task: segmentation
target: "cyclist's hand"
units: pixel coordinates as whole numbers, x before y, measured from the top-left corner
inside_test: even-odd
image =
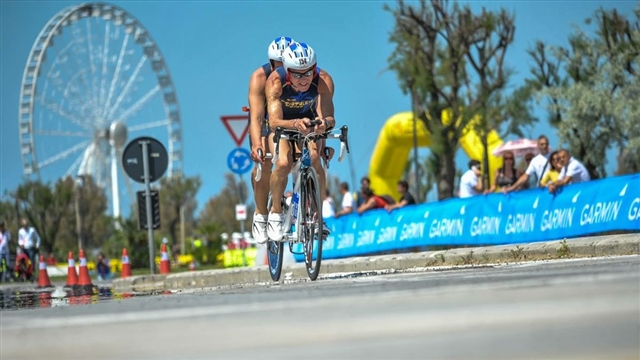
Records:
[[[316,116],[315,120],[320,120],[321,122],[321,124],[316,126],[314,131],[318,134],[323,134],[327,131],[326,122],[324,119],[317,117]]]
[[[310,132],[311,128],[311,120],[308,118],[301,118],[303,119],[298,119],[294,121],[294,125],[295,129],[304,134],[308,134]]]
[[[251,154],[250,155],[253,161],[256,162],[262,163],[264,159],[264,151],[260,145],[254,145],[251,150]]]

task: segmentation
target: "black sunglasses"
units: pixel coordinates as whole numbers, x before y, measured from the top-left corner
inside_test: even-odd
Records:
[[[308,77],[313,75],[314,71],[314,69],[311,69],[303,73],[299,73],[290,71],[291,76],[296,77],[294,78],[300,79],[304,77]]]

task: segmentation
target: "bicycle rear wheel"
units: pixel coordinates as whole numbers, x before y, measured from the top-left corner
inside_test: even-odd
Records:
[[[303,227],[302,232],[305,257],[305,262],[308,275],[312,281],[316,280],[320,270],[321,263],[323,239],[322,240],[323,221],[321,212],[322,208],[322,203],[317,173],[314,168],[308,168],[304,175],[301,192],[302,208],[302,220]]]
[[[283,260],[284,245],[283,242],[277,241],[273,241],[269,239],[266,243],[267,258],[269,269],[270,275],[273,281],[278,281],[281,275]],[[271,193],[269,193],[268,204],[268,209],[271,209],[272,204],[272,200]],[[281,199],[283,212],[286,213],[287,210],[285,201]]]

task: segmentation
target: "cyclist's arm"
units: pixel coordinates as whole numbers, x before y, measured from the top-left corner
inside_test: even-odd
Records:
[[[261,131],[265,115],[265,96],[264,94],[266,77],[261,67],[255,71],[251,76],[249,86],[248,100],[250,109],[249,134],[252,146],[261,146]]]
[[[332,78],[328,73],[322,71],[319,76],[318,89],[319,94],[317,108],[318,118],[326,120],[326,128],[330,129],[335,127],[334,111],[333,96],[335,88]]]

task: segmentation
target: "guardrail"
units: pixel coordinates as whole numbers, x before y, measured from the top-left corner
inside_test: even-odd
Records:
[[[563,187],[555,194],[551,194],[545,189],[534,189],[503,194],[499,193],[463,199],[457,198],[405,207],[389,213],[381,209],[369,211],[361,215],[353,214],[344,217],[326,219],[326,223],[332,232],[323,245],[323,259],[349,257],[417,247],[440,245],[501,245],[545,241],[582,236],[609,231],[640,231],[640,173],[632,175],[608,178]],[[297,262],[303,261],[302,255],[294,255]]]

